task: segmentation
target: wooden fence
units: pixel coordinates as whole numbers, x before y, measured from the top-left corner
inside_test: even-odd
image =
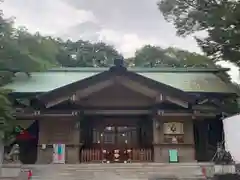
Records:
[[[132,158],[131,158],[133,162],[137,161],[144,162],[151,162],[152,160],[152,149],[133,149],[132,152]]]
[[[80,153],[80,158],[81,156],[80,161],[81,163],[94,162],[101,162],[102,160],[102,154],[101,149],[83,149]]]
[[[126,160],[129,162],[151,162],[153,158],[152,155],[152,149],[147,149],[141,148],[143,149],[129,149],[128,152],[128,157]],[[81,163],[87,163],[94,162],[98,162],[98,163],[103,161],[105,157],[102,149],[83,149],[80,153],[80,157]],[[110,163],[112,159],[109,159]],[[122,160],[125,161],[125,160],[126,159]],[[107,160],[108,162],[108,159]]]

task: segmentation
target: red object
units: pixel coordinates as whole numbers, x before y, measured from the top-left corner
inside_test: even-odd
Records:
[[[21,140],[28,140],[34,138],[33,135],[32,137],[28,131],[22,131],[22,133],[21,131],[19,135],[17,135],[16,139]]]
[[[205,178],[206,176],[206,168],[204,167],[202,167],[202,173]]]
[[[30,169],[28,172],[28,180],[31,180],[32,176],[32,171]]]

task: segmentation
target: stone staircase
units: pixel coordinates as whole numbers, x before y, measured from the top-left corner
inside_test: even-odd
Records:
[[[156,178],[167,179],[205,179],[202,174],[201,165],[196,163],[182,164],[172,164],[144,163],[135,163],[131,164],[94,164],[60,165],[25,165],[24,168],[33,170],[33,176],[32,180],[94,180],[141,180],[145,180],[149,179],[156,180]]]

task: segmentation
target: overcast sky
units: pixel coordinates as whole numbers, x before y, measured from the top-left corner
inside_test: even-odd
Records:
[[[139,48],[145,44],[158,45],[162,47],[166,47],[173,46],[195,52],[201,52],[195,41],[192,37],[186,38],[182,38],[176,37],[174,27],[164,20],[156,5],[157,0],[7,0],[2,4],[0,5],[3,10],[6,17],[14,16],[16,19],[16,25],[19,26],[21,25],[26,27],[29,31],[34,32],[39,31],[41,34],[59,36],[65,39],[70,38],[74,40],[81,39],[96,41],[104,41],[115,46],[126,57],[132,56],[137,48]],[[234,81],[238,78],[238,74],[235,68],[232,72]]]

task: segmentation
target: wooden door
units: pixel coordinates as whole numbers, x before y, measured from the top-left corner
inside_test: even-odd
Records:
[[[136,129],[135,127],[125,126],[106,126],[103,131],[101,135],[102,139],[101,144],[104,154],[105,157],[104,157],[107,162],[126,162],[128,161],[130,157],[129,157],[131,149],[136,145],[137,139],[137,134]]]

